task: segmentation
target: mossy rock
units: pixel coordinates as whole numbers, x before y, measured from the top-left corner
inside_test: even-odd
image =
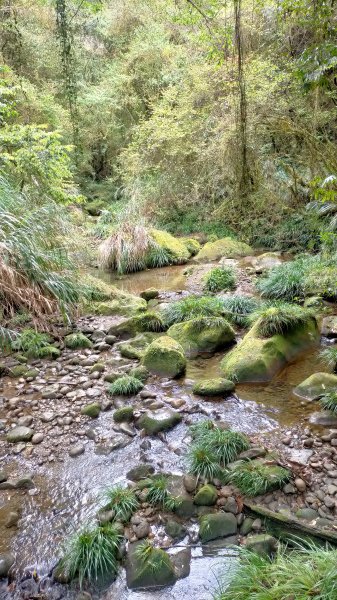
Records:
[[[36,369],[30,368],[26,365],[22,364],[18,365],[16,365],[10,368],[8,372],[9,377],[14,378],[25,377],[25,378],[29,377],[33,377],[34,379],[37,375],[38,377],[39,371]]]
[[[229,237],[227,237],[211,242],[207,242],[194,258],[198,262],[214,261],[219,260],[224,257],[227,258],[237,258],[252,254],[252,250],[250,246],[245,243],[235,240]]]
[[[122,291],[117,288],[112,288],[111,293],[111,298],[108,300],[100,302],[91,302],[88,306],[88,312],[104,316],[113,316],[118,315],[120,316],[131,317],[147,310],[147,301],[138,296]]]
[[[323,372],[319,372],[313,374],[303,381],[298,386],[294,388],[293,392],[295,395],[308,400],[315,400],[324,394],[328,392],[333,392],[337,391],[337,375],[332,374]]]
[[[150,553],[148,560],[142,560],[139,556],[139,545],[145,542],[140,542],[133,544],[129,544],[126,565],[126,573],[127,585],[129,589],[148,589],[173,585],[176,579],[174,566],[169,556],[164,550],[157,548],[153,548]]]
[[[9,369],[4,363],[0,363],[0,377],[3,377],[9,374]]]
[[[144,355],[146,349],[158,336],[158,334],[148,332],[148,333],[141,334],[132,339],[127,342],[121,342],[116,346],[119,351],[123,357],[131,359],[141,360]]]
[[[151,373],[164,377],[175,378],[180,376],[186,371],[186,360],[182,346],[172,338],[168,336],[162,336],[151,343],[146,349],[142,360],[144,365],[149,371]]]
[[[147,302],[158,297],[159,295],[159,291],[155,288],[148,288],[146,289],[140,293],[140,297],[146,300]]]
[[[227,379],[221,378],[215,378],[213,379],[200,381],[196,383],[193,387],[193,393],[202,396],[221,396],[225,397],[231,394],[235,389],[235,384],[231,381]]]
[[[151,235],[155,242],[162,248],[167,251],[172,259],[172,264],[182,264],[187,262],[190,256],[190,253],[183,241],[183,240],[176,238],[169,233],[165,231],[153,229],[151,231]]]
[[[105,370],[105,366],[104,363],[97,362],[99,363],[95,363],[90,369],[90,373],[92,373],[96,372],[101,373]]]
[[[172,338],[179,342],[183,348],[185,353],[189,357],[195,357],[201,354],[211,354],[220,349],[225,348],[234,343],[235,339],[235,333],[231,325],[224,319],[217,317],[199,317],[185,322],[177,323],[170,327],[167,333]]]
[[[249,536],[246,540],[246,549],[259,555],[260,556],[272,556],[277,550],[277,540],[272,536],[268,534],[258,534]]]
[[[269,338],[262,338],[258,336],[258,324],[255,324],[251,330],[246,334],[241,343],[224,357],[220,364],[222,371],[227,378],[240,383],[247,382],[258,382],[269,381],[286,366],[286,364],[292,361],[305,351],[319,342],[319,333],[316,320],[312,318],[305,325],[301,325],[285,335],[275,335]]]
[[[138,419],[137,423],[138,427],[145,430],[148,435],[153,435],[157,433],[171,429],[181,421],[182,417],[179,412],[173,410],[169,408],[164,408],[153,411],[147,411]]]
[[[207,485],[202,486],[197,493],[194,498],[194,503],[198,506],[211,506],[215,505],[218,497],[217,491],[214,486],[210,484],[205,484]]]
[[[152,312],[146,312],[132,317],[118,324],[114,325],[109,329],[109,333],[120,337],[127,336],[134,336],[139,333],[150,332],[158,332],[163,331],[164,325],[160,316]]]
[[[132,406],[128,406],[117,409],[113,414],[113,420],[117,423],[126,422],[130,422],[133,420],[134,416],[134,411]]]
[[[11,443],[26,442],[31,440],[34,434],[34,432],[31,428],[23,426],[16,426],[7,433],[6,437],[7,441]]]
[[[91,348],[93,345],[90,339],[82,333],[80,332],[75,332],[77,333],[70,334],[65,337],[64,342],[65,346],[70,349],[85,348]]]
[[[148,370],[144,366],[140,365],[138,366],[133,368],[129,371],[129,375],[138,379],[142,382],[145,383],[148,379],[150,375]]]
[[[165,533],[173,539],[180,539],[184,537],[186,531],[185,527],[176,521],[172,519],[168,520],[165,526]]]
[[[337,268],[334,266],[327,266],[325,267],[320,265],[318,269],[312,270],[309,274],[305,276],[304,284],[305,294],[307,296],[320,296],[328,300],[333,300],[337,298]]]
[[[116,371],[115,372],[111,372],[104,375],[104,381],[111,383],[113,383],[117,379],[123,375],[123,373]]]
[[[81,412],[82,415],[84,415],[88,416],[92,418],[96,418],[100,415],[101,408],[100,404],[96,403],[91,403],[82,407]]]
[[[231,513],[220,512],[218,513],[213,513],[205,515],[200,518],[200,522],[199,535],[202,542],[203,543],[219,538],[233,535],[237,533],[237,521],[235,515]]]
[[[320,296],[311,296],[307,298],[306,298],[304,302],[304,308],[310,308],[319,310],[324,308],[324,302],[322,297]]]
[[[198,253],[201,249],[201,245],[198,240],[197,240],[193,238],[182,238],[183,242],[190,254],[190,256],[194,256],[198,254]]]

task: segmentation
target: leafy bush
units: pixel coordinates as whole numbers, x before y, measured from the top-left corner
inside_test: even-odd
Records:
[[[204,289],[211,292],[217,292],[225,290],[233,290],[236,286],[236,280],[235,273],[233,269],[229,267],[228,268],[214,267],[211,271],[207,273],[204,279]]]
[[[191,295],[176,302],[170,303],[165,309],[163,313],[163,319],[168,326],[172,325],[179,322],[190,320],[197,317],[209,317],[222,316],[224,311],[223,310],[221,299],[207,296],[195,296]]]
[[[242,494],[249,496],[255,496],[264,494],[271,490],[279,488],[290,479],[290,473],[287,469],[277,466],[271,466],[255,460],[252,461],[240,462],[234,469],[226,472],[226,478],[227,482],[232,483],[238,487]]]
[[[108,389],[109,394],[114,395],[134,395],[143,389],[144,385],[140,380],[132,376],[128,375],[121,376],[123,377],[118,377],[115,381],[111,383]]]
[[[114,511],[114,519],[118,521],[128,522],[133,514],[137,509],[139,505],[137,498],[133,490],[128,488],[123,487],[120,485],[113,486],[115,487],[107,488],[104,492],[104,499],[107,504],[107,508],[108,508]]]
[[[308,309],[301,308],[301,306],[284,303],[280,303],[269,307],[263,307],[250,315],[251,323],[256,321],[256,325],[258,334],[264,337],[270,337],[277,334],[284,334],[302,325],[304,325],[313,318],[313,313]]]
[[[155,506],[159,506],[165,510],[172,511],[177,506],[177,501],[175,497],[169,492],[168,487],[168,480],[166,476],[162,475],[152,479],[147,486],[147,492],[146,501]]]
[[[85,579],[92,583],[99,580],[107,575],[112,576],[117,572],[118,566],[117,556],[122,537],[118,529],[112,524],[108,524],[103,526],[86,526],[74,534],[69,540],[66,545],[64,554],[59,566],[62,572],[72,580],[78,577],[81,588]]]
[[[322,408],[326,410],[328,410],[334,413],[337,413],[337,392],[327,392],[321,397],[319,401]]]
[[[234,295],[221,298],[222,304],[224,310],[225,316],[228,320],[239,326],[243,327],[248,326],[249,322],[249,318],[248,317],[252,312],[256,311],[261,304],[259,300],[253,297],[242,295]]]
[[[337,556],[337,550],[327,547],[307,546],[298,546],[294,549],[284,548],[280,550],[273,559],[247,550],[241,550],[241,562],[234,571],[228,589],[215,595],[215,600],[267,600],[306,600],[313,597],[317,600],[331,600],[336,597],[337,589],[335,572]]]

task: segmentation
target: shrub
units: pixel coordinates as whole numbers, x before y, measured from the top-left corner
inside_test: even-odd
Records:
[[[187,458],[189,472],[199,478],[201,477],[211,481],[217,478],[222,478],[223,473],[216,456],[209,448],[202,444],[198,445],[192,445]]]
[[[121,377],[118,377],[115,381],[111,383],[108,389],[109,394],[114,395],[134,395],[143,389],[144,386],[142,382],[138,379],[129,375],[125,375]]]
[[[115,514],[114,519],[124,522],[128,522],[133,514],[137,509],[139,505],[138,501],[133,490],[128,488],[125,488],[120,485],[113,486],[115,487],[107,488],[104,492],[104,499],[107,504],[107,508],[113,510]]]
[[[65,337],[64,342],[66,347],[70,349],[87,348],[91,348],[93,344],[92,343],[89,338],[84,335],[84,334],[80,332],[76,332]]]
[[[279,488],[290,479],[290,473],[287,469],[277,466],[271,466],[255,460],[255,461],[240,462],[233,470],[226,473],[226,478],[228,482],[236,485],[240,490],[242,494],[249,496],[255,496],[264,494],[271,490]]]
[[[336,571],[337,549],[305,545],[292,550],[288,548],[281,549],[273,559],[245,550],[241,550],[241,561],[234,570],[230,583],[226,590],[216,594],[215,600],[266,600],[306,600],[313,597],[317,600],[331,600],[337,596]]]
[[[118,566],[117,556],[122,537],[118,529],[112,523],[107,525],[94,527],[86,526],[72,536],[66,544],[64,555],[59,566],[62,572],[71,579],[78,577],[81,588],[85,579],[91,582],[97,581],[107,575],[113,575],[117,572]]]
[[[249,316],[252,312],[256,311],[261,304],[261,302],[256,298],[243,295],[235,295],[221,298],[223,308],[226,318],[230,321],[239,326],[243,327],[248,326],[249,322]]]
[[[160,475],[159,477],[153,478],[147,486],[148,493],[147,491],[146,501],[153,505],[159,506],[165,510],[173,511],[177,504],[177,499],[169,492],[168,487],[168,479],[164,475]]]
[[[258,334],[264,337],[270,337],[277,334],[284,334],[296,328],[309,322],[313,318],[313,314],[311,310],[302,308],[300,306],[284,303],[280,303],[269,307],[263,307],[251,314],[250,318],[251,322],[256,322],[256,326]]]
[[[328,392],[322,396],[319,401],[322,408],[326,410],[328,410],[334,413],[337,413],[337,392]]]
[[[163,319],[169,327],[175,323],[186,321],[198,317],[208,317],[223,316],[223,308],[221,299],[208,296],[194,296],[192,295],[170,304],[163,313]]]
[[[204,289],[211,292],[217,292],[225,290],[233,290],[236,286],[236,279],[235,274],[233,269],[229,267],[227,268],[215,267],[208,273],[206,275],[204,279]]]
[[[24,329],[15,339],[12,343],[11,346],[13,350],[22,351],[29,357],[35,358],[39,357],[43,357],[43,352],[46,347],[50,346],[50,336],[44,333],[40,333],[33,329]]]

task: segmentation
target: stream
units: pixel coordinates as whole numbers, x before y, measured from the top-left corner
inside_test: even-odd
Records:
[[[140,436],[126,437],[123,444],[110,452],[108,447],[120,434],[111,430],[111,411],[101,412],[99,418],[88,424],[94,432],[91,440],[85,433],[83,417],[72,416],[77,402],[80,407],[80,397],[74,394],[75,406],[67,405],[56,421],[46,425],[45,453],[42,446],[35,446],[33,451],[14,447],[12,455],[7,454],[1,441],[1,467],[16,475],[29,474],[34,476],[35,488],[26,491],[8,490],[0,492],[0,552],[13,552],[16,556],[16,568],[21,572],[35,569],[41,577],[46,577],[57,561],[64,538],[81,523],[94,516],[97,509],[97,500],[106,486],[124,479],[127,471],[144,459]],[[191,391],[194,381],[219,376],[219,361],[221,354],[189,361],[185,377],[180,380],[162,380],[152,377],[146,387],[165,403],[182,399],[190,409],[188,419],[192,422],[208,417],[225,421],[229,425],[252,436],[259,434],[267,439],[293,426],[306,428],[311,413],[315,410],[314,403],[302,402],[291,393],[294,387],[314,372],[322,369],[317,348],[284,369],[271,383],[237,386],[235,395],[223,401],[195,399]],[[93,597],[105,600],[183,600],[211,600],[220,581],[225,586],[227,577],[237,561],[234,550],[210,544],[208,548],[197,545],[192,550],[191,570],[189,576],[178,581],[173,587],[158,591],[134,592],[127,589],[124,570],[113,584],[105,589],[94,592]],[[103,280],[135,294],[151,286],[160,290],[161,301],[170,302],[198,289],[198,281],[192,277],[190,284],[185,274],[187,265],[181,265],[137,273],[121,278],[105,273],[98,273]],[[151,438],[151,447],[144,458],[161,470],[180,474],[184,468],[184,454],[188,446],[189,438],[186,424],[182,423],[166,433],[166,444],[159,437]],[[17,411],[19,415],[36,415],[40,410],[41,392],[32,390],[33,384],[20,381],[20,394],[12,379],[5,378],[1,394],[6,400],[22,398],[25,406]],[[85,372],[80,363],[65,373],[50,362],[41,372],[35,383],[42,386],[69,377],[66,382],[76,390],[82,386],[78,382]],[[76,458],[71,458],[66,450],[79,439],[85,443],[85,452]],[[112,347],[103,356],[117,365],[130,364]],[[14,510],[20,514],[20,528],[5,527],[9,516]],[[76,597],[76,592],[63,586],[55,586],[61,595],[55,597],[71,599]],[[21,598],[15,591],[11,592],[0,584],[0,599]],[[246,276],[240,279],[238,293],[250,291],[251,281]],[[58,399],[44,399],[44,410],[55,410]],[[98,317],[92,321],[95,328],[106,327],[109,319]],[[6,419],[6,406],[0,401],[0,419]],[[64,424],[67,414],[76,426]],[[97,389],[102,391],[103,382],[97,384]],[[214,265],[203,265],[202,270]],[[187,538],[179,544],[187,544]]]

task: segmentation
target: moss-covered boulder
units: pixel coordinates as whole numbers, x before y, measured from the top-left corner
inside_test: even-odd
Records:
[[[142,360],[145,367],[152,373],[164,377],[174,378],[178,377],[184,373],[186,368],[186,360],[182,346],[174,339],[168,336],[162,336],[151,343],[146,349]]]
[[[181,238],[183,242],[190,254],[190,256],[194,256],[198,254],[198,253],[201,249],[201,245],[197,239],[193,238]]]
[[[137,335],[138,333],[149,332],[160,332],[164,330],[164,325],[160,316],[152,312],[144,312],[144,313],[131,317],[121,322],[110,327],[108,333],[120,337],[128,337]]]
[[[91,403],[82,407],[81,412],[82,415],[88,416],[92,418],[96,418],[100,415],[101,408],[100,404],[96,403]]]
[[[117,423],[126,422],[130,422],[133,420],[134,416],[134,411],[132,406],[127,406],[117,409],[113,414],[113,420]]]
[[[148,288],[146,289],[140,293],[140,297],[146,300],[147,302],[158,297],[159,295],[159,291],[155,288]]]
[[[216,488],[212,484],[207,484],[202,486],[197,493],[194,498],[194,504],[201,506],[211,506],[215,505],[218,497]]]
[[[132,339],[127,342],[120,343],[116,346],[120,352],[123,357],[132,359],[141,360],[145,352],[145,350],[158,336],[155,334],[149,333],[145,333],[139,335]]]
[[[126,565],[126,573],[127,585],[129,589],[148,589],[156,587],[162,587],[174,584],[176,577],[174,567],[168,554],[163,549],[145,547],[146,542],[137,542],[139,543],[129,544]],[[143,549],[148,551],[142,551]]]
[[[252,254],[252,250],[250,246],[245,243],[235,240],[229,237],[227,237],[211,242],[207,242],[194,258],[198,262],[214,261],[219,260],[224,257],[227,258],[236,258]]]
[[[47,345],[39,350],[39,358],[44,359],[55,360],[60,357],[61,353],[60,349],[52,345]]]
[[[8,373],[9,377],[14,378],[33,376],[36,376],[38,373],[38,371],[33,369],[29,369],[28,365],[23,364],[19,364],[21,365],[16,365],[9,368]]]
[[[321,334],[329,338],[336,338],[337,336],[337,316],[332,315],[334,316],[330,316],[324,317],[323,322],[322,320]]]
[[[220,365],[222,371],[227,378],[240,383],[245,382],[250,382],[269,381],[289,363],[299,356],[302,353],[319,342],[319,333],[316,320],[312,318],[302,325],[283,335],[275,335],[269,338],[259,337],[257,324],[246,334],[241,343],[224,357]]]
[[[185,322],[177,323],[170,327],[168,331],[168,335],[180,343],[184,350],[185,354],[189,357],[195,357],[201,354],[211,354],[220,349],[225,348],[233,344],[235,340],[235,333],[231,325],[224,319],[217,317],[199,317]]]
[[[169,408],[163,408],[157,410],[151,411],[147,411],[138,419],[137,424],[138,427],[145,430],[148,435],[152,435],[160,432],[165,431],[170,429],[179,423],[183,419],[179,412]]]
[[[298,385],[293,391],[295,395],[308,400],[315,400],[324,394],[328,392],[333,392],[337,391],[337,375],[332,374],[323,372],[319,372],[313,374]]]
[[[123,291],[113,286],[110,291],[110,298],[103,301],[94,301],[84,307],[84,312],[97,314],[104,316],[113,316],[118,315],[128,317],[144,312],[147,308],[147,304],[146,300],[135,295]]]
[[[85,348],[91,348],[93,345],[90,339],[82,333],[80,332],[75,332],[75,333],[67,335],[64,340],[64,343],[66,347],[70,349]]]
[[[144,383],[146,382],[150,375],[148,370],[142,365],[138,365],[140,366],[135,367],[130,370],[128,374],[132,377],[133,377],[139,380]]]
[[[214,379],[199,381],[194,384],[193,389],[193,393],[202,396],[210,397],[215,396],[221,396],[225,397],[231,394],[235,389],[235,384],[230,380],[222,378],[214,378]]]
[[[176,238],[166,231],[153,229],[151,231],[151,235],[155,242],[169,255],[172,260],[172,264],[182,264],[188,261],[190,253],[183,241],[183,240]]]
[[[220,512],[204,515],[200,520],[199,537],[203,543],[219,538],[237,534],[237,521],[235,515],[231,513]]]
[[[248,537],[246,541],[246,548],[251,551],[261,556],[272,556],[276,552],[277,548],[277,540],[272,536],[268,534],[256,534]]]

